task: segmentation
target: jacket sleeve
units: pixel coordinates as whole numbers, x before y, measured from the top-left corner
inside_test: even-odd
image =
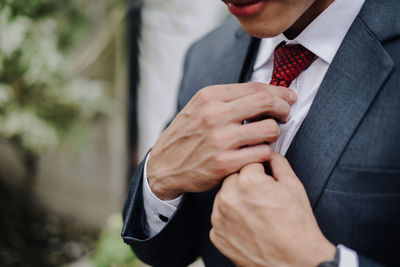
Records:
[[[190,194],[185,195],[182,202],[177,209],[175,213],[162,231],[153,237],[149,238],[146,236],[145,225],[145,217],[142,193],[142,185],[144,162],[142,162],[137,169],[131,180],[128,195],[124,206],[123,213],[124,224],[122,231],[122,237],[125,242],[131,246],[137,257],[144,262],[153,266],[186,266],[195,260],[197,255],[195,247],[195,224],[193,202]]]
[[[167,224],[159,233],[150,238],[146,237],[145,222],[146,215],[144,210],[142,188],[142,183],[145,160],[136,168],[136,171],[131,179],[127,198],[123,210],[123,215],[124,223],[121,235],[125,242],[131,246],[137,257],[144,262],[153,266],[186,266],[195,260],[197,255],[195,235],[196,230],[195,210],[191,193],[186,193],[176,211]],[[179,91],[186,85],[185,74],[187,71],[191,53],[195,45],[191,46],[186,55],[184,65],[184,72]],[[183,104],[178,102],[177,113],[183,108]]]

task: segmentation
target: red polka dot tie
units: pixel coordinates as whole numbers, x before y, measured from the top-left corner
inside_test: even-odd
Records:
[[[300,44],[292,45],[287,45],[283,42],[275,48],[274,59],[274,65],[272,78],[270,84],[280,86],[289,87],[293,80],[297,78],[301,72],[308,68],[311,63],[315,57],[313,53],[301,45]]]

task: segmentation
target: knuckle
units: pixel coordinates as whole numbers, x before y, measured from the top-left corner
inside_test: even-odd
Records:
[[[289,100],[289,93],[291,89],[284,87],[280,87],[278,88],[274,88],[276,89],[275,91],[275,95],[281,99],[287,101]]]
[[[288,116],[290,113],[290,106],[286,101],[285,104],[283,106],[284,113]]]
[[[290,97],[291,99],[290,95],[292,91],[292,89],[287,88],[286,87],[284,91],[282,91],[283,95],[283,97],[287,102],[290,101]]]
[[[215,235],[214,231],[216,230],[212,229],[211,229],[209,233],[209,238],[212,243],[215,243]]]
[[[204,111],[203,111],[201,115],[201,124],[204,126],[209,127],[211,128],[215,126],[217,122],[217,118],[216,114],[213,110],[209,109],[208,109]]]
[[[212,228],[209,233],[209,237],[211,242],[216,246],[217,246],[218,239],[215,232],[216,230],[213,228]]]
[[[224,118],[228,118],[230,114],[236,114],[238,111],[238,107],[234,105],[220,105],[218,108],[218,116],[219,124],[222,124],[220,123],[225,122]],[[221,119],[222,117],[222,121]]]
[[[280,129],[277,122],[275,121],[274,121],[272,129],[273,131],[273,136],[274,136],[278,138],[280,134]]]
[[[191,113],[186,106],[182,111],[178,113],[173,121],[173,122],[177,120],[187,119],[191,117],[192,114]]]
[[[221,218],[219,212],[214,208],[211,215],[211,223],[213,226],[214,227],[218,227],[219,224],[220,226],[220,222]]]
[[[265,91],[265,84],[257,82],[251,82],[250,84],[252,88],[256,93],[263,92]]]
[[[252,176],[248,171],[244,171],[242,170],[240,174],[240,179],[238,179],[238,183],[240,190],[244,191],[244,190],[249,188],[253,184],[251,183],[252,177]]]
[[[269,119],[265,121],[266,125],[265,130],[266,128],[266,134],[268,134],[274,136],[279,136],[280,132],[280,129],[278,123],[273,119]]]
[[[273,151],[271,147],[269,145],[265,145],[263,148],[263,150],[261,154],[260,155],[260,161],[262,162],[266,162],[270,160],[272,151]]]
[[[271,96],[269,92],[264,91],[264,92],[259,93],[258,100],[264,107],[271,107],[269,106],[273,105],[273,101]]]
[[[278,98],[276,97],[275,99],[271,100],[271,106],[274,111],[279,112],[277,111],[281,111],[283,110],[282,107],[282,101]]]
[[[211,133],[208,138],[208,142],[211,147],[216,150],[222,150],[225,146],[225,141],[223,137],[215,131]],[[216,156],[215,154],[215,160],[219,159],[221,157],[218,153]]]
[[[230,173],[230,169],[231,169],[228,162],[223,154],[219,153],[215,155],[213,161],[214,159],[214,164],[216,172],[221,175],[225,175]]]
[[[219,197],[219,207],[222,211],[226,212],[230,212],[228,211],[231,210],[232,206],[232,202],[230,200],[229,196],[225,193],[221,193]]]
[[[196,93],[196,99],[202,103],[205,103],[209,101],[211,97],[210,94],[211,96],[210,91],[211,93],[210,87],[206,87],[202,89]]]

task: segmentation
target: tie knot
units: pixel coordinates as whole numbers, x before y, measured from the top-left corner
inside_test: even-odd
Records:
[[[273,73],[272,78],[270,84],[282,86],[289,87],[293,80],[296,79],[303,70],[307,69],[312,62],[315,56],[313,53],[301,45],[300,44],[292,45],[287,45],[282,43],[275,48],[274,57],[274,62]]]

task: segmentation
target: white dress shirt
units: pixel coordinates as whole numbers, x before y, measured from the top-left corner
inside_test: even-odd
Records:
[[[316,55],[315,61],[294,80],[290,86],[297,94],[297,102],[291,106],[291,119],[286,123],[280,125],[280,135],[277,141],[271,145],[275,150],[283,155],[285,155],[294,137],[309,111],[316,94],[327,71],[348,30],[359,12],[365,0],[336,0],[325,10],[298,36],[293,40],[289,40],[282,34],[272,38],[262,39],[260,45],[258,54],[253,69],[250,81],[267,83],[271,80],[273,69],[273,59],[274,51],[277,45],[284,41],[288,44],[301,44]],[[146,173],[147,163],[147,158],[146,160],[143,183],[143,195],[147,226],[147,232],[151,237],[160,232],[167,222],[166,218],[170,218],[175,211],[181,200],[182,196],[170,201],[162,201],[153,194],[149,186]],[[353,267],[358,266],[358,258],[356,253],[352,250],[341,245],[338,245],[341,254],[339,267]]]

